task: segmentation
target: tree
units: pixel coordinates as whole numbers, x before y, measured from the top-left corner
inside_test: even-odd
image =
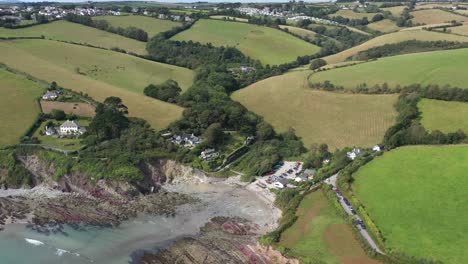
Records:
[[[310,69],[313,70],[320,68],[326,65],[327,63],[326,61],[320,58],[318,59],[316,59],[312,61],[310,65]]]
[[[64,120],[66,117],[66,115],[64,111],[62,110],[57,109],[53,109],[51,112],[51,117],[56,120]]]
[[[144,94],[151,97],[164,101],[169,102],[174,102],[176,101],[176,97],[179,96],[179,95],[182,90],[176,81],[170,79],[159,85],[149,84],[144,90]]]
[[[374,17],[373,15],[372,22],[376,22],[380,21],[384,19],[384,16],[381,14],[376,14]]]
[[[96,115],[93,119],[89,126],[89,130],[90,134],[96,136],[98,140],[106,140],[120,137],[121,133],[129,127],[129,121],[126,115],[128,113],[127,108],[122,102],[121,98],[115,97],[107,97],[102,104],[98,104],[95,111]]]
[[[271,138],[275,135],[273,127],[269,124],[264,121],[261,121],[257,126],[257,138],[260,140],[267,140]]]
[[[49,90],[56,90],[57,88],[57,84],[54,80],[50,85]]]
[[[209,145],[213,147],[222,144],[224,140],[225,136],[220,123],[215,123],[208,126],[208,127],[203,135],[203,138],[205,142]]]

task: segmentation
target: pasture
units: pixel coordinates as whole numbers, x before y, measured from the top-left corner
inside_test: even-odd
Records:
[[[307,147],[314,143],[327,143],[331,149],[342,148],[348,146],[371,146],[382,141],[385,132],[394,122],[396,115],[393,105],[396,101],[398,95],[362,95],[326,92],[314,90],[308,87],[307,78],[311,71],[297,71],[263,80],[233,93],[233,99],[240,102],[250,110],[264,117],[266,121],[273,125],[276,131],[283,132],[291,128],[295,129],[296,134],[301,137]]]
[[[353,191],[363,204],[369,214],[384,236],[387,249],[403,252],[421,258],[439,260],[447,264],[468,263],[468,256],[465,251],[468,243],[468,204],[466,200],[466,188],[468,181],[466,174],[468,170],[468,145],[459,146],[416,146],[399,148],[386,153],[363,167],[354,176]]]
[[[49,39],[72,42],[83,44],[87,44],[98,47],[109,49],[117,47],[133,53],[143,55],[147,54],[146,49],[146,43],[131,39],[125,37],[78,24],[61,20],[54,22],[35,26],[19,29],[7,29],[0,26],[0,37],[39,37],[42,35]]]
[[[44,86],[36,82],[29,80],[23,76],[12,73],[0,67],[0,90],[2,94],[0,97],[0,147],[9,145],[13,145],[19,142],[21,136],[32,126],[40,111],[39,105],[37,99],[45,90]]]
[[[449,41],[468,42],[468,37],[442,33],[438,32],[429,31],[421,30],[415,30],[413,31],[402,31],[388,34],[377,37],[363,43],[359,45],[343,51],[333,55],[328,56],[324,58],[329,64],[337,63],[345,61],[348,58],[360,52],[360,51],[364,51],[374,47],[382,46],[386,44],[392,44],[415,39],[415,40],[426,41],[440,41],[444,40]]]
[[[211,43],[215,46],[228,46],[237,48],[246,55],[254,59],[258,59],[264,64],[276,65],[293,61],[299,56],[316,54],[320,49],[318,46],[313,45],[301,39],[297,38],[279,30],[268,27],[236,22],[229,22],[220,20],[206,19],[202,19],[197,22],[188,30],[182,32],[174,36],[171,40],[186,41],[192,40],[196,42],[205,43]]]
[[[468,21],[468,17],[466,17],[459,15],[453,14],[449,12],[438,9],[429,9],[425,10],[419,10],[409,13],[414,17],[410,20],[414,23],[426,24],[427,25],[433,24],[437,24],[449,22],[453,20],[460,22]]]
[[[368,24],[367,27],[373,30],[379,31],[385,33],[393,32],[396,31],[400,30],[400,27],[397,26],[395,22],[389,19],[383,19],[383,20],[376,22]]]
[[[96,100],[102,101],[109,96],[117,96],[122,98],[124,102],[129,108],[130,115],[145,119],[156,128],[163,128],[171,122],[179,118],[182,111],[180,107],[144,96],[143,90],[149,83],[160,83],[170,78],[176,80],[184,90],[191,85],[194,75],[192,71],[184,68],[154,62],[115,52],[45,40],[19,40],[15,41],[0,41],[0,62],[48,82],[56,81],[61,87],[88,94]]]
[[[460,26],[454,27],[447,28],[449,29],[452,33],[461,35],[466,36],[468,36],[468,24],[465,24]]]
[[[139,28],[147,32],[149,37],[155,36],[157,34],[161,32],[167,31],[175,27],[182,25],[183,24],[179,22],[175,22],[168,20],[163,20],[150,17],[146,16],[136,15],[128,15],[126,16],[99,16],[93,17],[93,20],[106,20],[111,26],[116,27],[123,27],[121,28],[134,27]]]
[[[341,85],[347,88],[354,88],[362,83],[366,83],[371,86],[386,83],[391,87],[398,85],[408,85],[418,83],[424,85],[435,84],[442,85],[449,85],[464,88],[468,88],[468,77],[465,73],[465,66],[468,59],[468,49],[456,49],[452,50],[436,51],[393,56],[381,58],[377,60],[356,65],[323,72],[319,72],[311,76],[310,80],[312,83],[321,82],[328,80],[335,84]]]
[[[309,194],[305,197],[298,208],[297,212],[298,220],[282,234],[279,245],[290,249],[290,253],[296,258],[314,263],[341,264],[352,264],[356,263],[365,264],[377,264],[379,262],[368,257],[354,236],[351,229],[341,216],[337,214],[337,209],[332,206],[321,190]]]
[[[438,100],[422,99],[418,104],[419,111],[421,112],[421,122],[424,127],[430,131],[433,130],[439,130],[445,133],[454,132],[460,129],[468,133],[468,103],[462,102],[451,102]]]
[[[382,10],[390,12],[393,15],[391,16],[397,17],[401,16],[401,15],[403,12],[406,7],[407,9],[407,6],[394,6],[396,7],[381,8]]]
[[[45,113],[50,113],[55,109],[61,110],[65,112],[67,114],[73,114],[78,116],[89,117],[94,117],[95,115],[95,107],[87,103],[79,102],[67,102],[51,101],[47,101],[41,100],[40,104],[41,104],[42,111]]]
[[[361,19],[365,17],[367,17],[369,21],[378,13],[364,13],[356,12],[350,9],[346,10],[341,9],[335,13],[330,15],[331,17],[335,17],[339,16],[350,19]]]
[[[317,33],[313,32],[313,31],[297,27],[284,25],[282,25],[278,26],[282,29],[286,29],[290,32],[294,34],[302,37],[308,39],[312,40],[316,38]]]

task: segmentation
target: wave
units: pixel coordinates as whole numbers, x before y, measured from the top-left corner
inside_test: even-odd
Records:
[[[36,246],[44,245],[44,243],[40,241],[32,239],[26,238],[25,237],[25,241]]]

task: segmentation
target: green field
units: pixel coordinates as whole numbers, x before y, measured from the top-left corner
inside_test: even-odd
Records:
[[[2,94],[0,97],[0,147],[11,145],[18,143],[21,137],[33,124],[40,110],[39,105],[36,99],[45,91],[45,87],[33,81],[27,79],[22,76],[14,74],[0,67],[0,90]]]
[[[130,115],[140,117],[145,119],[156,128],[162,128],[180,117],[182,111],[180,107],[147,97],[143,95],[143,89],[150,83],[160,83],[170,78],[176,80],[184,90],[188,88],[192,82],[195,73],[187,69],[175,66],[158,63],[119,53],[110,51],[45,40],[18,40],[14,41],[0,41],[0,62],[38,78],[50,82],[55,81],[63,87],[88,94],[95,99],[101,101],[111,95],[121,97],[129,109]]]
[[[403,252],[418,257],[429,259],[437,259],[447,264],[468,263],[468,256],[465,251],[468,243],[468,204],[466,200],[466,187],[468,183],[468,146],[416,146],[400,148],[389,152],[371,162],[362,168],[355,174],[353,188],[356,195],[365,206],[367,211],[385,237],[387,249]]]
[[[368,257],[354,236],[351,229],[340,215],[337,214],[337,209],[333,207],[321,191],[316,191],[306,196],[297,210],[298,220],[282,234],[279,245],[290,249],[292,256],[304,260],[330,264],[375,264],[379,262]]]
[[[99,16],[93,17],[93,20],[105,20],[109,22],[111,26],[116,27],[120,27],[124,28],[133,26],[142,29],[147,32],[149,37],[151,37],[161,32],[167,31],[175,27],[182,25],[182,23],[170,21],[171,20],[163,20],[145,16],[135,15],[129,15],[127,16]]]
[[[468,21],[468,18],[460,15],[455,14],[445,11],[438,9],[429,9],[425,10],[420,10],[414,11],[410,13],[413,17],[411,21],[414,23],[418,23],[427,25],[434,24],[438,24],[448,22],[450,22],[454,20],[458,22],[464,22]]]
[[[368,24],[367,27],[371,29],[376,30],[381,32],[386,33],[392,32],[400,30],[400,27],[397,26],[395,22],[389,19],[383,19],[383,20],[376,22]]]
[[[330,64],[338,63],[344,61],[348,58],[360,52],[360,51],[364,51],[374,47],[382,46],[386,44],[392,44],[415,39],[415,40],[426,41],[440,41],[444,40],[449,41],[468,42],[468,37],[455,35],[423,30],[413,30],[409,31],[402,31],[383,35],[372,39],[352,48],[343,51],[336,54],[325,57],[325,60]]]
[[[378,84],[382,84],[386,82],[390,87],[394,87],[399,84],[406,85],[418,83],[424,85],[432,84],[456,86],[462,88],[468,88],[468,76],[465,69],[466,63],[468,59],[468,49],[455,49],[457,50],[436,51],[395,56],[382,58],[374,61],[318,73],[311,76],[310,81],[314,83],[329,80],[333,83],[344,86],[346,88],[354,88],[360,84],[365,83],[371,86]]]
[[[116,47],[138,54],[146,55],[146,43],[131,39],[115,34],[110,33],[86,26],[61,20],[55,22],[19,29],[7,29],[0,26],[0,37],[36,37],[45,36],[45,38],[91,45],[108,49]]]
[[[382,141],[385,132],[393,124],[396,114],[393,106],[398,95],[367,95],[336,93],[313,90],[307,86],[307,78],[311,71],[297,71],[263,80],[238,91],[233,94],[233,99],[240,102],[250,110],[264,117],[266,121],[273,125],[276,130],[281,132],[286,131],[290,128],[294,128],[297,135],[303,138],[306,148],[315,143],[327,143],[331,149],[340,148],[347,146],[371,146]]]
[[[460,102],[451,102],[438,100],[422,99],[418,104],[419,110],[422,114],[421,122],[424,127],[429,130],[439,130],[445,133],[454,132],[460,129],[468,133],[468,103]]]
[[[341,16],[342,17],[350,19],[361,19],[365,17],[367,17],[370,22],[374,16],[379,13],[364,13],[356,12],[352,10],[348,9],[349,10],[343,10],[343,9],[331,15],[333,17]]]
[[[285,63],[293,61],[299,56],[316,54],[320,48],[303,40],[276,29],[244,23],[222,21],[210,19],[212,20],[201,19],[188,30],[182,32],[173,37],[172,40],[186,41],[190,40],[202,43],[211,43],[216,46],[229,46],[236,47],[246,55],[259,60],[263,63],[272,65]]]

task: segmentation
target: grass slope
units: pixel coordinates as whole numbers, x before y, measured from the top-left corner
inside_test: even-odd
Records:
[[[374,30],[386,33],[393,32],[400,30],[400,27],[397,26],[395,22],[389,19],[383,19],[383,20],[369,24],[366,26],[369,28],[373,30]]]
[[[335,93],[312,90],[307,86],[307,77],[311,71],[298,71],[270,78],[256,83],[233,94],[233,99],[240,102],[250,110],[262,116],[279,131],[285,131],[291,127],[295,129],[297,135],[301,137],[307,147],[314,143],[328,143],[331,149],[354,145],[363,146],[370,146],[381,141],[385,132],[393,124],[396,114],[392,106],[396,100],[396,95],[360,95]]]
[[[468,59],[468,49],[455,49],[457,50],[436,51],[395,56],[382,58],[376,61],[369,62],[347,67],[336,69],[315,74],[310,78],[311,82],[321,82],[329,80],[336,84],[342,85],[348,88],[353,88],[365,82],[369,85],[388,83],[392,87],[399,85],[407,85],[417,83],[424,85],[432,84],[456,86],[462,88],[468,88],[468,76],[466,75],[465,66]]]
[[[144,87],[151,83],[160,83],[170,78],[178,81],[182,88],[186,88],[191,84],[193,77],[193,72],[187,69],[149,61],[120,53],[104,50],[45,40],[20,40],[16,41],[0,41],[0,62],[31,75],[49,82],[55,81],[63,87],[88,94],[95,99],[101,101],[111,95],[121,97],[129,108],[130,115],[144,118],[157,128],[161,128],[180,117],[183,108],[144,96],[143,91]]]
[[[355,238],[350,227],[346,223],[341,216],[338,215],[336,211],[321,191],[316,191],[306,196],[297,210],[298,220],[282,234],[279,244],[280,245],[291,249],[290,253],[295,257],[304,260],[318,260],[322,263],[333,264],[353,264],[357,263],[364,264],[375,264],[379,262],[368,257],[360,246],[359,242]]]
[[[220,20],[211,20],[201,19],[188,30],[182,32],[173,37],[172,40],[186,41],[190,40],[203,43],[211,43],[216,46],[229,46],[236,47],[246,55],[259,60],[263,63],[272,65],[285,63],[293,61],[299,56],[306,55],[311,55],[319,51],[319,47],[281,31],[272,28],[244,23],[222,21]]]
[[[450,27],[449,30],[453,33],[462,35],[467,36],[468,36],[468,24],[463,24],[463,25],[455,27]]]
[[[297,27],[284,25],[282,25],[278,26],[282,29],[286,29],[290,32],[292,33],[311,40],[315,39],[317,33],[314,32],[309,30]]]
[[[401,16],[401,14],[402,14],[404,10],[407,6],[394,6],[396,7],[380,8],[385,11],[389,11],[392,15],[392,16],[397,17]]]
[[[392,33],[380,36],[365,42],[355,47],[348,49],[336,54],[329,56],[325,57],[326,61],[331,64],[345,61],[347,58],[360,52],[360,51],[364,51],[374,47],[382,46],[386,44],[392,44],[414,39],[422,41],[435,41],[442,40],[464,42],[468,42],[468,37],[441,33],[422,30],[415,30],[411,31],[404,31]]]
[[[77,43],[88,44],[109,49],[111,48],[118,47],[127,51],[142,55],[146,54],[146,43],[131,39],[115,34],[110,33],[86,26],[61,20],[55,22],[19,29],[7,29],[0,26],[0,37],[39,37],[42,35],[49,39],[74,42]]]
[[[344,10],[342,9],[331,15],[329,16],[335,17],[339,16],[350,19],[361,19],[365,17],[367,17],[369,21],[378,13],[365,13],[355,12],[352,10]]]
[[[20,138],[33,123],[35,120],[40,110],[39,106],[36,100],[45,90],[45,87],[35,82],[18,75],[9,72],[2,68],[0,68],[0,90],[2,95],[0,97],[0,147],[8,145],[12,145],[18,143]]]
[[[213,19],[224,20],[232,20],[240,22],[248,22],[248,19],[244,18],[241,18],[229,16],[219,15],[214,15],[216,16],[211,16],[209,17]]]
[[[455,132],[460,129],[468,133],[468,103],[458,102],[450,102],[438,100],[423,99],[418,103],[418,107],[422,115],[421,121],[424,127],[429,130],[439,130],[446,133]]]
[[[468,21],[468,18],[463,16],[454,14],[449,12],[438,9],[428,9],[426,10],[422,10],[414,11],[410,13],[413,17],[411,21],[414,23],[426,24],[426,25],[443,23],[448,22],[454,20],[459,22]]]
[[[468,146],[417,146],[396,149],[379,157],[359,170],[355,176],[354,191],[366,208],[386,239],[386,246],[391,249],[404,252],[418,257],[440,260],[447,264],[468,263],[468,256],[465,251],[468,243],[468,204],[466,200],[466,188],[468,181],[466,174],[468,170]]]
[[[93,17],[93,20],[105,20],[109,22],[113,27],[122,27],[124,28],[132,26],[142,29],[148,33],[149,37],[151,37],[161,32],[167,31],[173,28],[181,25],[181,23],[168,20],[163,20],[145,16],[135,15],[129,15],[127,16],[99,16]]]

